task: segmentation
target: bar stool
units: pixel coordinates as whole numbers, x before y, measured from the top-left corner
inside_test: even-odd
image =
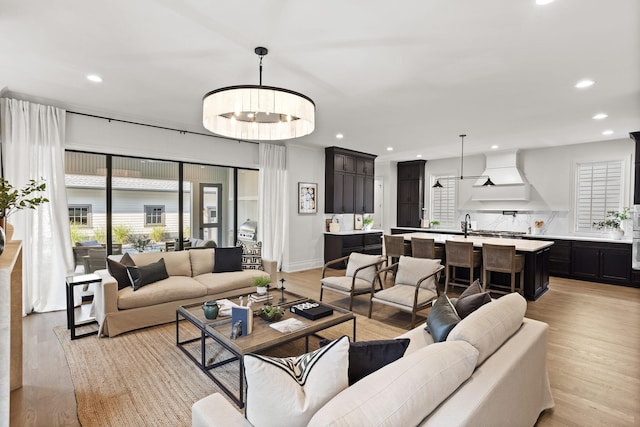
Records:
[[[445,241],[446,262],[445,295],[449,284],[459,286],[469,286],[474,280],[474,269],[482,266],[482,252],[479,250],[474,250],[472,242]],[[469,269],[469,281],[460,283],[456,276],[456,268],[464,268]],[[452,268],[453,270],[451,275]]]
[[[438,246],[435,246],[435,240],[432,238],[412,237],[411,241],[411,245],[412,257],[417,258],[443,259],[444,252],[442,247]]]
[[[510,282],[511,288],[511,292],[515,292],[515,284],[516,274],[520,274],[519,289],[519,293],[524,294],[524,255],[520,254],[516,254],[516,247],[513,245],[503,245],[483,244],[482,250],[483,266],[483,290],[487,290],[491,285],[491,272],[508,273],[511,277]]]
[[[400,235],[384,235],[384,239],[385,257],[386,261],[385,263],[385,267],[389,267],[393,262],[393,258],[398,258],[401,256],[406,255],[404,241],[404,237]],[[385,271],[385,282],[386,280],[388,271]]]

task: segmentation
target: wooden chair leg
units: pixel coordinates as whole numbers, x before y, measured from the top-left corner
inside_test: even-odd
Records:
[[[372,302],[372,297],[371,295],[370,302],[368,316],[369,320],[371,318],[372,312],[372,306],[373,300]]]
[[[416,312],[416,308],[414,307],[412,311],[412,318],[411,329],[415,328]]]
[[[519,293],[524,296],[524,270],[521,270],[519,274],[520,274],[520,286]]]
[[[487,270],[484,268],[483,267],[482,274],[482,278],[483,292],[486,292],[487,280]]]
[[[445,282],[444,293],[447,294],[448,287],[449,283],[450,275],[450,269],[449,265],[446,265]]]
[[[513,271],[511,273],[511,292],[514,293],[515,291],[515,277],[516,273],[517,272]]]
[[[353,301],[354,297],[353,292],[350,297],[349,311],[352,311]]]

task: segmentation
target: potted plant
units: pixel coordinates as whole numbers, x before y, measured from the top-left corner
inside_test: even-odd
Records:
[[[626,207],[621,211],[608,211],[607,215],[603,221],[595,222],[592,224],[598,229],[608,229],[610,233],[610,237],[613,239],[618,240],[622,237],[624,233],[621,227],[621,222],[630,219],[630,215],[629,214],[630,208]]]
[[[269,283],[270,285],[271,280],[269,276],[259,276],[253,279],[253,283],[256,287],[257,293],[261,295],[266,293],[268,289],[267,290]]]
[[[262,308],[260,315],[261,318],[267,321],[272,322],[280,320],[284,314],[284,311],[280,306],[274,307],[270,305],[267,305]]]
[[[430,226],[434,228],[437,228],[438,225],[440,225],[440,221],[436,220],[432,220],[431,222],[430,220]]]
[[[3,177],[0,177],[0,226],[4,230],[9,226],[5,221],[9,216],[18,211],[24,209],[34,209],[38,206],[49,201],[48,199],[38,194],[46,189],[46,185],[43,179],[38,180],[38,181],[31,179],[28,184],[21,189],[17,189]],[[13,233],[12,230],[8,232],[8,240],[10,240]],[[3,232],[3,244],[4,247],[4,231]]]
[[[374,221],[374,219],[370,217],[366,217],[363,221],[363,229],[368,231],[369,230],[372,228]]]

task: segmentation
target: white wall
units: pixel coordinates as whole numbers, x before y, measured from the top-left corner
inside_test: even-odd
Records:
[[[322,266],[324,261],[324,231],[325,223],[324,219],[325,197],[325,157],[323,148],[315,148],[300,146],[292,142],[287,144],[288,203],[287,209],[288,221],[288,233],[283,262],[283,271],[298,271]],[[298,214],[297,203],[298,182],[309,182],[318,184],[317,202],[317,214],[312,215],[306,214]]]

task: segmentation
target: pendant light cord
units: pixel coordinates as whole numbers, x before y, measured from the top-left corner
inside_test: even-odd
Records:
[[[464,150],[464,137],[466,137],[466,135],[464,134],[462,134],[458,136],[462,137],[461,138],[461,162],[460,179],[463,180],[464,176],[463,170]]]

